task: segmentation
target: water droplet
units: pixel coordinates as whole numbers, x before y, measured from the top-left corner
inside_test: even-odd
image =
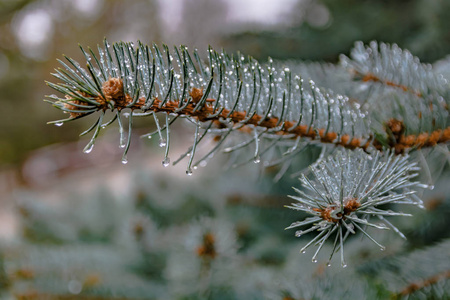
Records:
[[[342,268],[346,268],[347,266],[348,265],[344,262],[342,262]]]
[[[295,236],[297,237],[300,237],[303,233],[303,231],[301,230],[299,230],[295,232]]]
[[[383,245],[380,249],[381,251],[385,251],[386,247],[384,246]]]
[[[191,169],[190,168],[186,170],[186,175],[191,176],[193,173]]]
[[[56,122],[58,123],[54,123],[54,125],[59,127],[63,125],[63,122]]]
[[[162,137],[159,141],[159,147],[165,147],[167,143],[165,139],[163,138]]]
[[[148,139],[151,139],[152,137],[152,135],[150,135],[149,134]]]
[[[380,229],[390,229],[383,223],[379,223],[378,225]]]
[[[91,144],[91,143],[87,145],[83,150],[84,153],[89,153],[93,150],[94,146],[94,144]]]
[[[301,252],[302,254],[306,253],[306,250],[303,250],[302,248]]]
[[[317,263],[317,259],[314,257],[313,259],[312,257],[312,262],[315,263]]]
[[[77,280],[70,280],[70,282],[68,284],[68,291],[72,294],[80,294],[82,290],[83,286],[81,282]]]
[[[259,155],[254,158],[254,163],[257,164],[261,162],[260,156]]]
[[[327,267],[330,267],[331,265],[331,263],[329,261],[327,264]]]
[[[170,163],[170,159],[171,158],[167,157],[162,161],[162,165],[165,167],[168,167]]]
[[[121,161],[123,165],[124,164],[127,164],[128,162],[127,158],[128,157],[124,156]]]

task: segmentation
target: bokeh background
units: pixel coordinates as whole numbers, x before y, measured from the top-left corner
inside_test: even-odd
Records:
[[[224,170],[221,158],[187,178],[183,168],[162,168],[161,163],[162,151],[154,141],[143,141],[138,134],[154,130],[154,123],[144,119],[139,121],[127,165],[121,165],[116,130],[108,129],[99,140],[94,151],[88,155],[81,152],[88,137],[78,138],[79,133],[90,126],[91,118],[57,127],[45,122],[61,118],[60,112],[41,100],[53,92],[44,81],[55,81],[50,74],[64,54],[77,60],[82,60],[78,44],[95,48],[105,37],[111,42],[120,40],[173,45],[183,45],[205,51],[209,45],[232,53],[237,51],[263,61],[267,59],[337,62],[340,53],[348,54],[355,41],[368,42],[372,40],[394,43],[409,50],[424,62],[432,63],[450,54],[450,0],[387,0],[375,1],[353,0],[132,0],[0,0],[0,180],[0,241],[2,245],[0,287],[7,297],[30,297],[44,294],[53,299],[86,293],[109,299],[108,292],[121,285],[113,294],[124,298],[137,299],[150,291],[167,293],[171,281],[175,282],[169,290],[182,294],[195,294],[182,276],[194,268],[180,262],[193,259],[188,253],[173,253],[167,250],[177,247],[175,242],[208,226],[224,235],[224,251],[230,255],[245,253],[262,266],[276,266],[269,272],[264,268],[254,273],[272,279],[291,254],[277,246],[294,239],[291,232],[282,232],[296,216],[282,208],[296,181],[290,178],[273,185],[270,172],[262,174],[251,166],[233,170]],[[180,125],[171,151],[182,153],[190,141]],[[415,244],[426,244],[434,237],[417,233]],[[182,245],[195,250],[192,239]],[[125,251],[128,256],[122,260],[117,251]],[[312,159],[318,154],[312,149],[307,155]],[[93,271],[82,271],[93,261]],[[309,266],[312,272],[319,272],[315,266]],[[231,280],[223,277],[220,285]]]

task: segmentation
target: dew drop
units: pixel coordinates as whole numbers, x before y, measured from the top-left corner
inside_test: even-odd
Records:
[[[378,225],[380,229],[390,229],[383,223],[379,223]]]
[[[295,236],[297,237],[300,237],[303,233],[303,231],[301,230],[299,230],[295,232]]]
[[[317,259],[316,258],[312,258],[312,262],[315,263],[317,263]]]
[[[150,135],[149,134],[148,139],[151,139],[153,137]]]
[[[303,250],[302,248],[301,252],[302,254],[306,253],[306,250]]]
[[[254,163],[256,164],[259,164],[261,161],[259,154],[258,157],[257,155],[254,159]]]
[[[93,150],[94,146],[94,144],[88,144],[83,150],[83,152],[88,154],[89,153]]]
[[[123,157],[121,161],[123,163],[121,164],[125,164],[124,165],[128,163],[127,157],[125,157],[127,156]]]
[[[68,290],[70,293],[75,295],[80,294],[83,288],[83,286],[81,282],[77,280],[71,280],[68,284]]]
[[[342,268],[346,268],[347,266],[348,265],[344,262],[342,262]]]
[[[381,251],[385,251],[386,247],[382,246],[380,249]]]
[[[330,267],[331,265],[331,263],[329,261],[327,264],[327,267]]]
[[[165,139],[163,138],[162,137],[159,141],[159,147],[165,147],[167,143]]]
[[[165,167],[168,167],[170,163],[170,159],[171,158],[167,157],[162,161],[162,165]]]
[[[186,170],[186,175],[191,176],[192,176],[193,173],[191,169],[190,168]]]
[[[53,124],[56,124],[54,125],[59,127],[63,125],[63,122],[58,122]]]

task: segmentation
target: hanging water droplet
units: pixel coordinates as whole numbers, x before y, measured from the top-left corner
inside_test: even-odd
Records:
[[[306,253],[306,250],[302,249],[301,252],[302,254]]]
[[[152,135],[150,135],[146,138],[151,139],[152,137]]]
[[[317,263],[317,259],[314,257],[313,259],[312,257],[312,262],[315,263]]]
[[[379,223],[378,225],[380,229],[390,229],[383,223]]]
[[[59,127],[63,125],[63,122],[56,122],[58,123],[54,123],[54,125]]]
[[[295,236],[297,237],[300,237],[303,233],[303,231],[301,230],[299,230],[295,232]]]
[[[165,139],[163,138],[162,137],[159,141],[159,147],[165,147],[167,143]]]
[[[342,268],[346,268],[347,266],[347,265],[343,260],[342,264]]]
[[[83,152],[88,154],[89,153],[93,150],[94,146],[94,144],[89,143],[83,150]]]
[[[186,170],[186,175],[191,176],[193,173],[191,169],[190,168]]]
[[[127,164],[128,162],[127,158],[128,157],[124,156],[121,161],[123,165],[124,164]]]
[[[170,163],[170,159],[171,158],[167,157],[162,161],[162,165],[165,167],[168,167]]]
[[[380,247],[381,252],[382,251],[385,251],[386,247],[384,246]]]
[[[329,261],[327,264],[327,267],[330,267],[331,265],[331,263]]]
[[[260,156],[259,155],[254,158],[254,163],[257,164],[261,162]]]

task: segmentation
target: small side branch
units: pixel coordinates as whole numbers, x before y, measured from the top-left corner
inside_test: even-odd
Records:
[[[372,81],[373,82],[378,82],[384,85],[400,89],[406,92],[412,93],[413,94],[419,97],[422,97],[422,93],[419,91],[413,89],[404,85],[398,84],[391,81],[385,80],[376,76],[377,75],[371,74],[373,73],[362,74],[356,71],[354,71],[357,76],[362,77],[361,81],[366,82]]]
[[[403,289],[398,293],[394,295],[393,299],[398,299],[405,296],[412,294],[417,291],[423,289],[436,283],[442,280],[449,279],[450,277],[450,270],[443,272],[432,276],[419,282],[414,282],[410,284]]]

